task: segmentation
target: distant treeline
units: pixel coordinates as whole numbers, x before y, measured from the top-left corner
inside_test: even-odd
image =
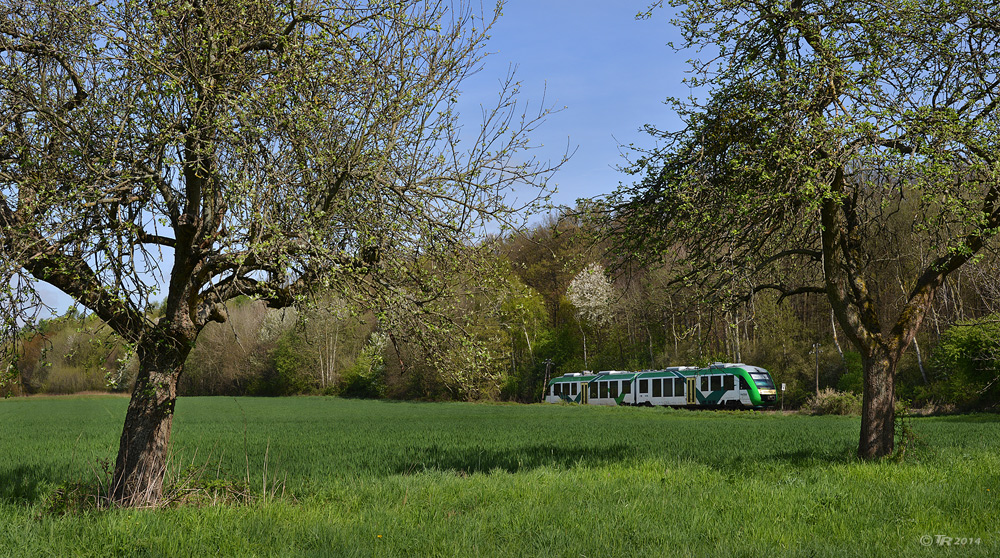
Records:
[[[330,394],[354,397],[433,400],[497,399],[526,402],[538,401],[545,378],[579,370],[644,369],[722,361],[751,363],[771,370],[777,384],[785,384],[784,406],[797,409],[820,387],[861,394],[861,359],[834,324],[826,298],[816,294],[779,299],[764,291],[745,301],[706,301],[694,288],[678,287],[668,266],[625,275],[608,272],[616,263],[585,218],[568,214],[552,217],[523,234],[484,243],[480,248],[508,272],[504,284],[480,286],[472,294],[448,303],[443,317],[460,327],[416,332],[367,312],[363,305],[330,295],[301,310],[269,310],[260,302],[243,299],[229,302],[227,322],[206,327],[186,363],[178,388],[183,395],[253,395]],[[937,406],[946,409],[996,409],[1000,398],[1000,294],[998,257],[989,254],[948,282],[937,295],[935,306],[899,370],[896,387],[898,396],[916,407]],[[22,339],[12,394],[67,393],[91,390],[129,390],[137,363],[127,348],[96,319],[71,308],[65,315],[36,324],[35,333]],[[892,270],[908,264],[902,255],[887,255],[881,300],[890,305],[904,293]],[[149,308],[151,320],[161,310]]]

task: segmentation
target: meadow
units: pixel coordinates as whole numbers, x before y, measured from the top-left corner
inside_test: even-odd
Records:
[[[765,556],[988,556],[1000,553],[1000,415],[974,415],[907,419],[912,435],[902,459],[863,464],[854,458],[860,421],[855,417],[819,417],[752,412],[718,412],[572,406],[378,402],[315,397],[283,398],[181,398],[177,404],[169,479],[174,487],[237,487],[253,496],[248,502],[213,505],[208,497],[156,510],[92,509],[67,503],[68,492],[95,490],[114,456],[127,399],[97,396],[0,400],[0,556]]]

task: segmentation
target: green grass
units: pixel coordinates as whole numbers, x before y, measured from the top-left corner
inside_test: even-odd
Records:
[[[918,440],[902,462],[862,463],[853,458],[859,427],[857,418],[565,406],[389,403],[317,398],[262,399],[189,398],[178,401],[173,438],[173,475],[192,464],[205,467],[207,476],[249,481],[254,493],[279,493],[248,505],[145,510],[102,510],[58,514],[47,511],[55,488],[67,482],[95,482],[115,450],[127,400],[119,398],[0,400],[0,556],[766,556],[984,556],[1000,554],[1000,416],[986,415],[911,419]],[[922,535],[974,539],[964,546],[920,545]]]

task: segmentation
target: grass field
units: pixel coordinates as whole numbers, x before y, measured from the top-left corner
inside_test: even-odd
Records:
[[[251,504],[142,510],[89,510],[58,513],[56,490],[79,482],[96,484],[107,459],[113,458],[127,401],[119,397],[0,400],[0,556],[808,556],[988,556],[1000,553],[1000,416],[982,415],[910,419],[916,438],[902,462],[860,463],[854,457],[859,426],[857,418],[539,405],[488,405],[373,402],[320,398],[257,399],[181,398],[174,425],[171,478],[195,468],[206,479],[248,480],[255,499]]]

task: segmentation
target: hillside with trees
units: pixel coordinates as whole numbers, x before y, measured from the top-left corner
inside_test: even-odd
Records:
[[[754,363],[771,371],[777,383],[785,383],[784,407],[797,409],[815,395],[816,387],[862,394],[861,356],[847,343],[824,296],[815,293],[789,298],[766,290],[731,305],[721,304],[696,286],[677,282],[667,263],[647,269],[625,271],[600,234],[599,225],[583,212],[567,210],[527,229],[480,247],[506,279],[481,286],[448,303],[451,311],[441,319],[459,324],[478,348],[476,353],[463,352],[468,341],[452,336],[415,335],[406,324],[389,330],[372,314],[332,296],[319,305],[303,310],[276,310],[245,297],[228,303],[229,321],[207,327],[190,353],[177,389],[183,395],[258,395],[326,394],[353,397],[429,400],[479,400],[538,401],[547,369],[550,376],[582,370],[626,369],[633,370],[721,361]],[[899,368],[897,394],[912,405],[940,410],[996,409],[1000,385],[1000,290],[995,279],[1000,275],[1000,256],[991,252],[947,281]],[[19,376],[12,393],[68,393],[86,390],[128,390],[136,369],[134,360],[100,321],[71,309],[65,316],[39,323],[15,367]],[[898,270],[919,264],[918,253],[898,254],[874,276],[884,303],[890,305],[905,295],[899,285]],[[588,283],[601,291],[594,306],[573,300]],[[470,277],[452,276],[445,280],[471,287]]]

